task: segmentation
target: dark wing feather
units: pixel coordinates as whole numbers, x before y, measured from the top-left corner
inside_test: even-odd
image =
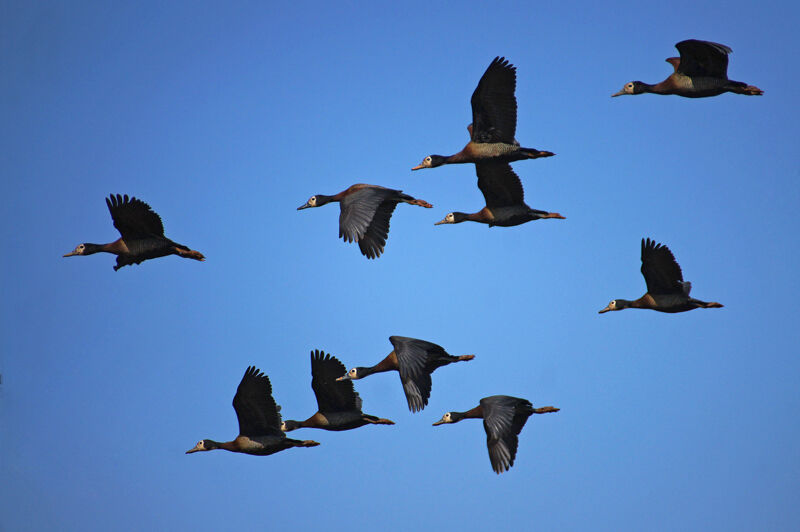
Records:
[[[680,42],[675,45],[680,53],[680,63],[676,71],[690,77],[697,76],[706,76],[727,79],[728,55],[732,50],[724,45],[711,42],[691,39]]]
[[[665,246],[648,238],[642,239],[641,250],[641,257],[642,263],[641,270],[647,285],[647,290],[651,295],[660,294],[680,294],[684,293],[682,272],[671,251]]]
[[[105,199],[114,224],[123,238],[133,239],[164,235],[164,229],[161,219],[158,214],[154,212],[148,204],[134,197],[130,198],[126,195],[111,195]]]
[[[518,437],[528,418],[533,412],[533,408],[530,402],[524,399],[507,396],[493,396],[481,399],[480,404],[483,411],[484,426],[487,436],[487,445],[491,464],[494,471],[499,474],[513,466],[518,446]]]
[[[236,412],[239,424],[239,434],[244,436],[253,437],[268,435],[282,435],[280,409],[272,396],[272,389],[268,376],[253,366],[249,366],[246,371],[238,387],[237,392],[233,400],[233,406]]]
[[[348,372],[345,366],[336,358],[319,350],[311,351],[311,365],[312,381],[311,385],[317,400],[318,412],[340,412],[356,410],[360,411],[362,402],[357,392],[355,392],[352,380],[335,381],[335,380]]]
[[[517,118],[517,102],[514,94],[516,85],[516,68],[508,62],[505,58],[497,57],[491,63],[482,77],[472,95],[471,102],[473,116],[472,131],[472,140],[476,142],[502,142],[510,144],[516,144],[515,138]]]
[[[403,385],[409,408],[413,412],[421,411],[427,405],[432,387],[432,382],[430,374],[436,367],[429,367],[428,363],[431,353],[446,353],[442,347],[436,344],[422,340],[399,336],[391,336],[389,339],[393,346],[398,360],[400,377]]]
[[[524,205],[524,191],[519,178],[508,163],[493,161],[475,163],[476,171],[478,178],[478,186],[485,198],[486,206],[490,208]]]
[[[343,198],[340,202],[339,236],[347,242],[358,242],[364,237],[379,207],[386,199],[399,194],[399,191],[371,185],[359,189]]]
[[[392,200],[385,200],[378,206],[370,223],[365,233],[358,242],[361,253],[369,259],[378,258],[382,253],[388,237],[391,217],[398,203]]]

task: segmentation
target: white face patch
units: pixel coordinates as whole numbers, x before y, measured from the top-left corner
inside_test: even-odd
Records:
[[[316,196],[312,196],[308,201],[308,205],[313,207],[316,206],[317,200]]]

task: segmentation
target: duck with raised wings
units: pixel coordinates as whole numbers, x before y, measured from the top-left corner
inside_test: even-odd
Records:
[[[299,440],[287,438],[281,428],[280,408],[272,396],[272,388],[268,376],[252,365],[246,371],[238,387],[233,403],[239,426],[239,434],[234,440],[227,442],[219,442],[208,439],[201,440],[185,454],[222,449],[233,452],[255,455],[270,455],[292,447],[310,447],[319,446],[318,442],[311,440]]]
[[[746,95],[763,95],[763,90],[743,82],[730,80],[727,75],[728,55],[733,51],[728,46],[712,42],[692,39],[679,42],[675,45],[681,56],[665,59],[674,67],[674,72],[663,81],[653,85],[637,81],[631,81],[611,97],[649,93],[667,95],[676,95],[692,98],[711,97],[727,92]]]
[[[333,431],[340,431],[353,429],[369,424],[394,425],[393,421],[368,414],[362,413],[362,400],[354,388],[353,382],[348,380],[341,381],[337,379],[346,371],[345,367],[337,358],[318,350],[313,350],[311,354],[311,366],[312,380],[311,385],[317,401],[318,409],[316,413],[304,421],[285,420],[281,428],[285,433],[300,428],[315,428]]]
[[[506,162],[554,156],[553,152],[521,147],[515,137],[517,122],[517,103],[515,95],[516,81],[516,68],[503,57],[496,57],[481,78],[471,98],[473,122],[468,127],[471,141],[459,152],[451,156],[431,155],[424,158],[421,164],[412,168],[412,170],[437,167],[445,164],[470,163],[487,160],[496,160]]]
[[[647,287],[647,292],[637,300],[631,301],[623,299],[614,299],[603,309],[599,313],[622,310],[628,308],[650,309],[668,313],[675,313],[687,311],[699,308],[720,308],[724,306],[717,302],[706,302],[688,296],[692,287],[690,282],[684,282],[681,268],[668,247],[648,238],[641,241],[641,272],[645,279]]]
[[[517,175],[508,163],[496,161],[484,161],[475,164],[478,180],[478,186],[485,199],[486,206],[478,212],[469,214],[460,212],[451,212],[443,219],[434,225],[453,224],[470,221],[486,224],[490,227],[495,226],[516,226],[534,220],[546,218],[566,219],[561,214],[533,209],[524,202],[524,191],[521,183]]]
[[[114,272],[127,265],[138,264],[146,260],[171,255],[202,261],[206,258],[199,252],[177,243],[165,237],[163,225],[160,216],[152,210],[148,204],[134,197],[111,194],[106,201],[114,226],[121,233],[121,238],[111,243],[103,244],[82,243],[64,257],[89,255],[100,252],[105,252],[117,255]]]

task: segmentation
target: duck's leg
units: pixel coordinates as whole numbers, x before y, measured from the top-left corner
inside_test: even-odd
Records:
[[[197,251],[189,249],[182,249],[178,247],[173,247],[174,253],[184,258],[188,258],[200,261],[204,261],[205,259],[204,255]]]
[[[698,299],[690,298],[689,302],[695,305],[700,308],[723,308],[723,304],[716,302],[706,302]]]
[[[369,423],[373,424],[394,425],[395,423],[388,419],[383,418],[379,418],[375,416],[364,414],[361,418]]]

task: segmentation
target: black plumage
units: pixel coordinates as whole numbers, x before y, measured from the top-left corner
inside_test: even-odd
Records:
[[[743,82],[730,80],[727,75],[728,55],[733,51],[728,46],[714,42],[691,39],[679,42],[675,45],[680,53],[680,58],[671,57],[665,60],[674,67],[674,72],[662,82],[653,85],[637,81],[628,82],[624,88],[611,96],[632,95],[646,93],[669,95],[673,94],[685,97],[695,98],[715,96],[727,92],[746,95],[763,95],[763,90]]]
[[[388,236],[391,217],[398,203],[406,203],[427,208],[433,207],[429,203],[405,194],[401,191],[374,185],[356,184],[338,194],[331,196],[318,194],[310,198],[305,204],[300,206],[297,210],[321,206],[331,202],[340,202],[339,235],[345,242],[357,242],[362,254],[369,259],[378,258],[383,252]]]
[[[480,211],[470,214],[459,212],[450,213],[434,225],[460,223],[466,221],[471,221],[488,224],[490,226],[515,226],[534,220],[545,218],[552,218],[565,219],[561,214],[533,209],[525,203],[523,187],[519,178],[508,163],[500,161],[482,161],[475,163],[476,172],[478,177],[478,186],[484,197],[486,206]]]
[[[185,454],[220,449],[254,455],[270,455],[292,447],[312,447],[320,444],[311,440],[296,440],[287,438],[281,429],[280,407],[276,403],[272,395],[272,388],[268,376],[253,366],[249,366],[246,370],[238,387],[233,403],[239,426],[239,435],[234,440],[227,442],[218,442],[208,439],[200,440],[193,449],[188,450]]]
[[[311,354],[311,366],[312,380],[311,385],[317,401],[318,409],[316,413],[304,421],[286,420],[281,427],[286,432],[304,427],[336,431],[348,430],[360,427],[367,424],[379,424],[390,425],[395,424],[390,420],[381,418],[361,412],[362,400],[356,391],[351,380],[336,380],[347,371],[345,367],[337,358],[318,350],[313,350]]]
[[[515,137],[517,122],[517,103],[515,95],[516,83],[516,67],[503,57],[496,57],[485,71],[471,97],[472,122],[468,127],[470,142],[459,152],[450,156],[432,155],[428,156],[412,170],[437,167],[445,164],[468,163],[491,160],[507,162],[553,156],[553,152],[521,147]]]
[[[423,409],[427,405],[432,387],[431,373],[438,368],[453,362],[473,360],[474,355],[453,356],[448,353],[439,345],[424,340],[393,335],[389,339],[395,349],[379,363],[371,367],[354,367],[338,380],[353,379],[360,379],[376,373],[391,371],[398,371],[410,411],[417,412]]]
[[[631,301],[623,299],[614,299],[603,309],[599,313],[622,310],[628,308],[643,308],[669,313],[683,312],[697,308],[720,308],[724,305],[717,302],[707,302],[690,297],[691,283],[684,281],[681,269],[670,250],[664,245],[647,238],[641,241],[641,271],[647,286],[647,292],[637,300]]]
[[[526,399],[503,395],[497,395],[481,398],[478,406],[466,412],[447,412],[434,426],[443,424],[456,423],[463,419],[482,418],[484,427],[487,437],[487,446],[492,468],[497,474],[507,471],[513,466],[518,448],[518,437],[528,418],[533,414],[540,414],[557,412],[561,409],[551,406],[536,408]]]
[[[112,218],[114,226],[121,234],[121,238],[109,244],[96,244],[82,243],[64,257],[93,254],[99,252],[107,252],[117,255],[115,271],[126,265],[137,264],[150,259],[171,255],[202,261],[206,258],[199,252],[177,243],[165,237],[163,225],[160,216],[152,210],[148,204],[134,197],[112,194],[105,200]]]

